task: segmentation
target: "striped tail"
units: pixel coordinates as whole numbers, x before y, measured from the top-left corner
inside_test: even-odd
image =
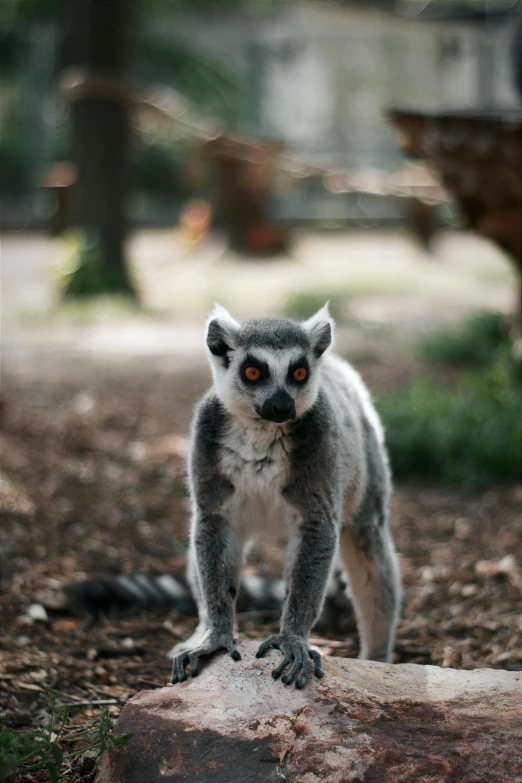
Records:
[[[150,576],[143,574],[128,576],[120,576],[108,579],[88,580],[72,584],[65,588],[68,609],[74,614],[87,614],[93,619],[97,619],[100,614],[105,614],[114,610],[122,611],[132,609],[173,611],[189,615],[197,615],[197,607],[186,578],[180,575],[168,575]],[[281,609],[284,596],[284,584],[282,579],[270,579],[254,575],[245,575],[241,581],[237,601],[237,611],[277,611]]]
[[[124,611],[133,609],[150,610],[159,610],[197,616],[197,607],[185,575],[163,575],[153,576],[139,574],[96,580],[87,580],[66,586],[66,609],[73,614],[87,614],[90,622],[96,621],[100,614],[106,614],[114,610]],[[277,613],[281,611],[285,593],[284,581],[279,578],[271,578],[247,573],[241,580],[236,605],[237,613],[252,611]],[[334,572],[320,618],[316,625],[316,629],[344,632],[353,625],[353,613],[350,602],[346,594],[346,584],[340,572]]]

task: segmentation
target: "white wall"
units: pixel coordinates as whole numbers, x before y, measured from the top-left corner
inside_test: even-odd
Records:
[[[283,11],[268,17],[251,19],[216,15],[210,23],[197,18],[176,20],[173,31],[164,30],[165,34],[180,36],[227,62],[241,73],[247,85],[247,101],[243,129],[251,133],[277,137],[285,141],[291,150],[305,154],[312,159],[335,160],[347,165],[362,165],[392,168],[398,164],[395,139],[383,116],[386,107],[397,106],[436,111],[445,109],[515,108],[518,100],[511,84],[508,61],[510,23],[485,27],[476,24],[460,22],[410,20],[380,12],[317,4],[305,1],[288,4]]]

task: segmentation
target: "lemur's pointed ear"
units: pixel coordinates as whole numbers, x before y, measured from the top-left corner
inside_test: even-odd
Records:
[[[234,320],[225,308],[217,304],[216,305],[207,323],[206,342],[208,348],[211,354],[218,357],[225,357],[229,351],[236,347],[236,337],[241,325]]]
[[[334,337],[334,329],[335,323],[329,313],[328,302],[325,305],[306,321],[302,325],[308,333],[312,344],[312,348],[315,356],[319,358],[327,349],[333,345]]]

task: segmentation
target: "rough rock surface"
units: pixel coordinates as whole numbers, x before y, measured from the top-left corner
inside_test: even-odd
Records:
[[[301,691],[274,681],[269,674],[280,654],[274,651],[261,660],[254,659],[257,643],[241,643],[242,662],[234,663],[229,656],[217,656],[194,680],[169,688],[141,692],[128,702],[118,721],[117,732],[136,732],[126,747],[103,758],[96,783],[150,783],[188,781],[196,783],[262,783],[284,781],[291,783],[346,783],[359,780],[368,783],[514,783],[522,781],[522,673],[485,669],[466,671],[415,665],[390,665],[329,657],[324,659],[325,679],[310,683]]]

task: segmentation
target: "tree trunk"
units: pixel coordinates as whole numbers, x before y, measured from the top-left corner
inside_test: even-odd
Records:
[[[125,262],[125,238],[126,232],[125,199],[127,191],[130,136],[129,114],[130,96],[126,95],[123,82],[128,68],[131,30],[133,25],[134,0],[69,0],[69,30],[64,53],[66,62],[81,69],[84,81],[72,104],[73,122],[73,157],[78,170],[73,209],[73,224],[85,233],[88,247],[66,290],[69,295],[94,294],[110,291],[133,293]],[[86,264],[90,269],[81,268]]]

